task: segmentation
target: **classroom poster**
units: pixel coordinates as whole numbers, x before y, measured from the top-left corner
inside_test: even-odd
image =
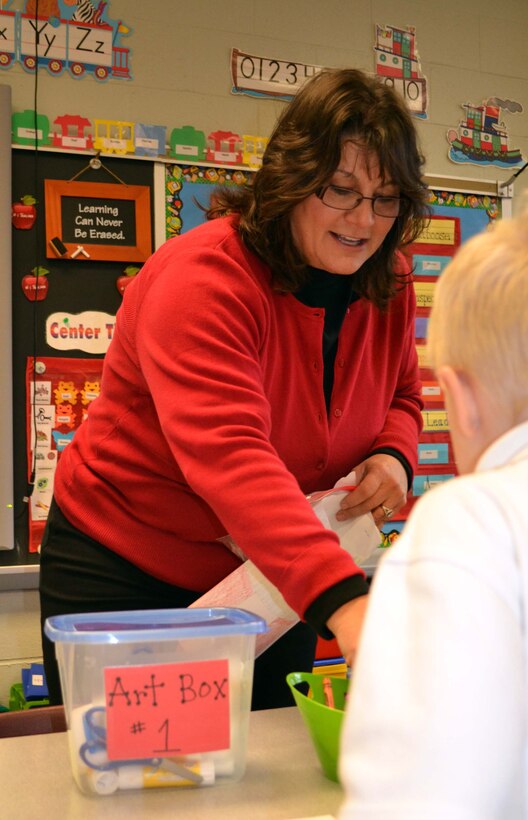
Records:
[[[302,63],[291,60],[284,60],[252,54],[233,48],[231,52],[231,65],[232,93],[252,96],[290,101],[306,80],[323,70],[323,66]]]
[[[427,349],[427,325],[434,299],[435,288],[439,278],[459,246],[471,237],[484,230],[501,215],[501,200],[496,196],[436,190],[430,189],[429,200],[432,210],[432,219],[415,243],[406,249],[406,254],[411,257],[417,306],[415,334],[422,389],[423,411],[423,427],[418,446],[418,465],[407,504],[394,519],[404,521],[417,499],[435,485],[454,477],[457,473],[449,431],[448,419],[442,394],[429,360]]]
[[[39,357],[28,357],[26,367],[26,405],[28,482],[34,477],[34,487],[29,499],[29,540],[28,549],[30,553],[38,552],[52,498],[55,470],[62,453],[71,441],[82,422],[86,419],[92,401],[99,397],[103,359]]]
[[[75,79],[91,76],[100,81],[111,79],[131,79],[130,62],[130,50],[122,40],[133,31],[120,19],[110,19],[110,1],[85,0],[25,0],[22,7],[17,9],[13,0],[4,0],[0,9],[0,30],[2,58],[0,62],[0,69],[8,69],[18,64],[27,72],[34,73],[43,68],[54,78],[66,71]]]
[[[166,165],[165,190],[165,204],[166,234],[167,238],[183,233],[204,222],[206,209],[208,208],[216,187],[225,185],[244,186],[251,177],[252,172],[232,169],[225,167],[209,167],[194,165],[175,165]]]
[[[376,36],[374,48],[376,73],[386,85],[393,87],[403,98],[413,116],[427,118],[428,96],[428,85],[427,80],[422,74],[419,55],[416,46],[416,30],[414,26],[400,28],[388,25],[376,25]]]
[[[508,128],[502,119],[503,113],[510,114],[522,113],[524,107],[517,101],[495,97],[491,97],[482,101],[481,106],[470,103],[463,104],[464,116],[458,127],[449,129],[446,136],[450,147],[447,155],[451,161],[458,164],[467,163],[482,166],[493,165],[503,168],[516,168],[524,163],[524,159],[519,148],[510,146]]]

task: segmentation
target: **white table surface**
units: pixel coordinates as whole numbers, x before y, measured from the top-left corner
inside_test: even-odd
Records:
[[[156,820],[170,817],[174,820],[285,820],[323,815],[336,815],[343,796],[341,787],[323,775],[306,728],[297,707],[251,712],[246,772],[242,780],[198,789],[154,789],[118,792],[108,797],[89,797],[80,792],[72,778],[66,733],[60,733],[0,739],[0,815],[3,820],[88,820],[92,818],[118,820]]]

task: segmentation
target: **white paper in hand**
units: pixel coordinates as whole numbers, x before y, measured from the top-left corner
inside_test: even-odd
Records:
[[[347,551],[359,566],[366,562],[379,546],[381,541],[380,533],[370,513],[359,517],[342,521],[336,520],[336,514],[339,510],[341,501],[348,491],[339,491],[337,487],[312,504],[313,510],[325,528],[332,530],[338,535],[341,547]]]
[[[257,568],[252,562],[246,559],[242,551],[229,535],[218,540],[245,562],[218,584],[193,603],[190,607],[239,607],[250,610],[265,619],[269,628],[268,633],[256,635],[255,658],[259,655],[293,626],[299,619],[295,612],[290,608],[279,591]],[[359,566],[369,558],[380,544],[381,537],[371,514],[341,522],[334,517],[339,508],[339,502],[349,490],[340,488],[354,483],[354,473],[342,479],[329,491],[315,493],[308,497],[315,513],[325,528],[336,532],[342,546]]]

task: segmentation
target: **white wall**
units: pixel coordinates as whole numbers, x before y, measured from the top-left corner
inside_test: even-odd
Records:
[[[38,592],[35,590],[0,592],[0,704],[8,707],[9,691],[12,684],[21,681],[21,668],[33,662],[41,662],[41,646],[39,626],[39,609]]]
[[[67,76],[55,78],[40,70],[38,92],[39,110],[53,120],[57,115],[71,114],[136,121],[173,127],[190,124],[207,133],[219,129],[266,136],[284,103],[230,94],[230,50],[234,47],[262,56],[327,66],[351,66],[374,72],[373,43],[376,23],[402,27],[415,25],[422,70],[429,83],[430,101],[427,120],[417,122],[427,160],[427,173],[504,181],[512,172],[494,167],[481,169],[471,165],[456,165],[448,160],[447,130],[458,125],[464,102],[478,103],[492,95],[519,101],[526,109],[520,114],[504,116],[512,147],[518,147],[528,159],[528,68],[525,39],[528,28],[528,0],[441,0],[265,0],[193,0],[187,4],[160,0],[109,0],[109,15],[133,28],[133,34],[124,41],[131,49],[132,82],[117,80],[100,83],[89,77],[77,81]],[[38,608],[35,593],[0,593],[0,701],[5,704],[8,686],[20,677],[20,667],[39,653]],[[33,108],[34,78],[18,66],[0,73],[0,82],[11,85],[14,111]],[[528,168],[515,185],[516,195],[528,187]]]
[[[112,19],[122,19],[134,32],[122,42],[130,47],[133,81],[113,80],[101,84],[88,76],[79,81],[65,75],[57,79],[39,71],[39,108],[52,119],[59,114],[82,114],[86,116],[137,121],[174,127],[190,124],[207,133],[219,129],[267,135],[284,103],[232,94],[229,59],[232,46],[259,55],[327,66],[352,66],[374,72],[373,46],[376,23],[400,26],[415,25],[423,74],[428,78],[430,99],[428,119],[418,122],[429,173],[504,180],[510,176],[509,170],[453,164],[447,157],[446,131],[459,123],[464,102],[480,103],[486,97],[497,96],[522,102],[524,113],[504,115],[512,144],[528,156],[528,62],[525,58],[525,38],[528,27],[528,3],[524,0],[463,0],[323,0],[194,0],[190,3],[173,3],[166,0],[111,0],[108,11]],[[0,81],[12,84],[14,110],[33,108],[34,78],[18,66],[0,74]],[[528,187],[528,170],[519,180],[518,187]]]

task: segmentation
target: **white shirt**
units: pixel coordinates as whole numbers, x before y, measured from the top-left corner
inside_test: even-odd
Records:
[[[341,741],[340,775],[346,794],[339,820],[385,820],[520,820],[528,817],[528,643],[525,611],[528,604],[528,423],[523,423],[497,440],[481,457],[474,474],[456,478],[428,492],[414,508],[402,534],[383,559],[376,573],[353,677]]]

